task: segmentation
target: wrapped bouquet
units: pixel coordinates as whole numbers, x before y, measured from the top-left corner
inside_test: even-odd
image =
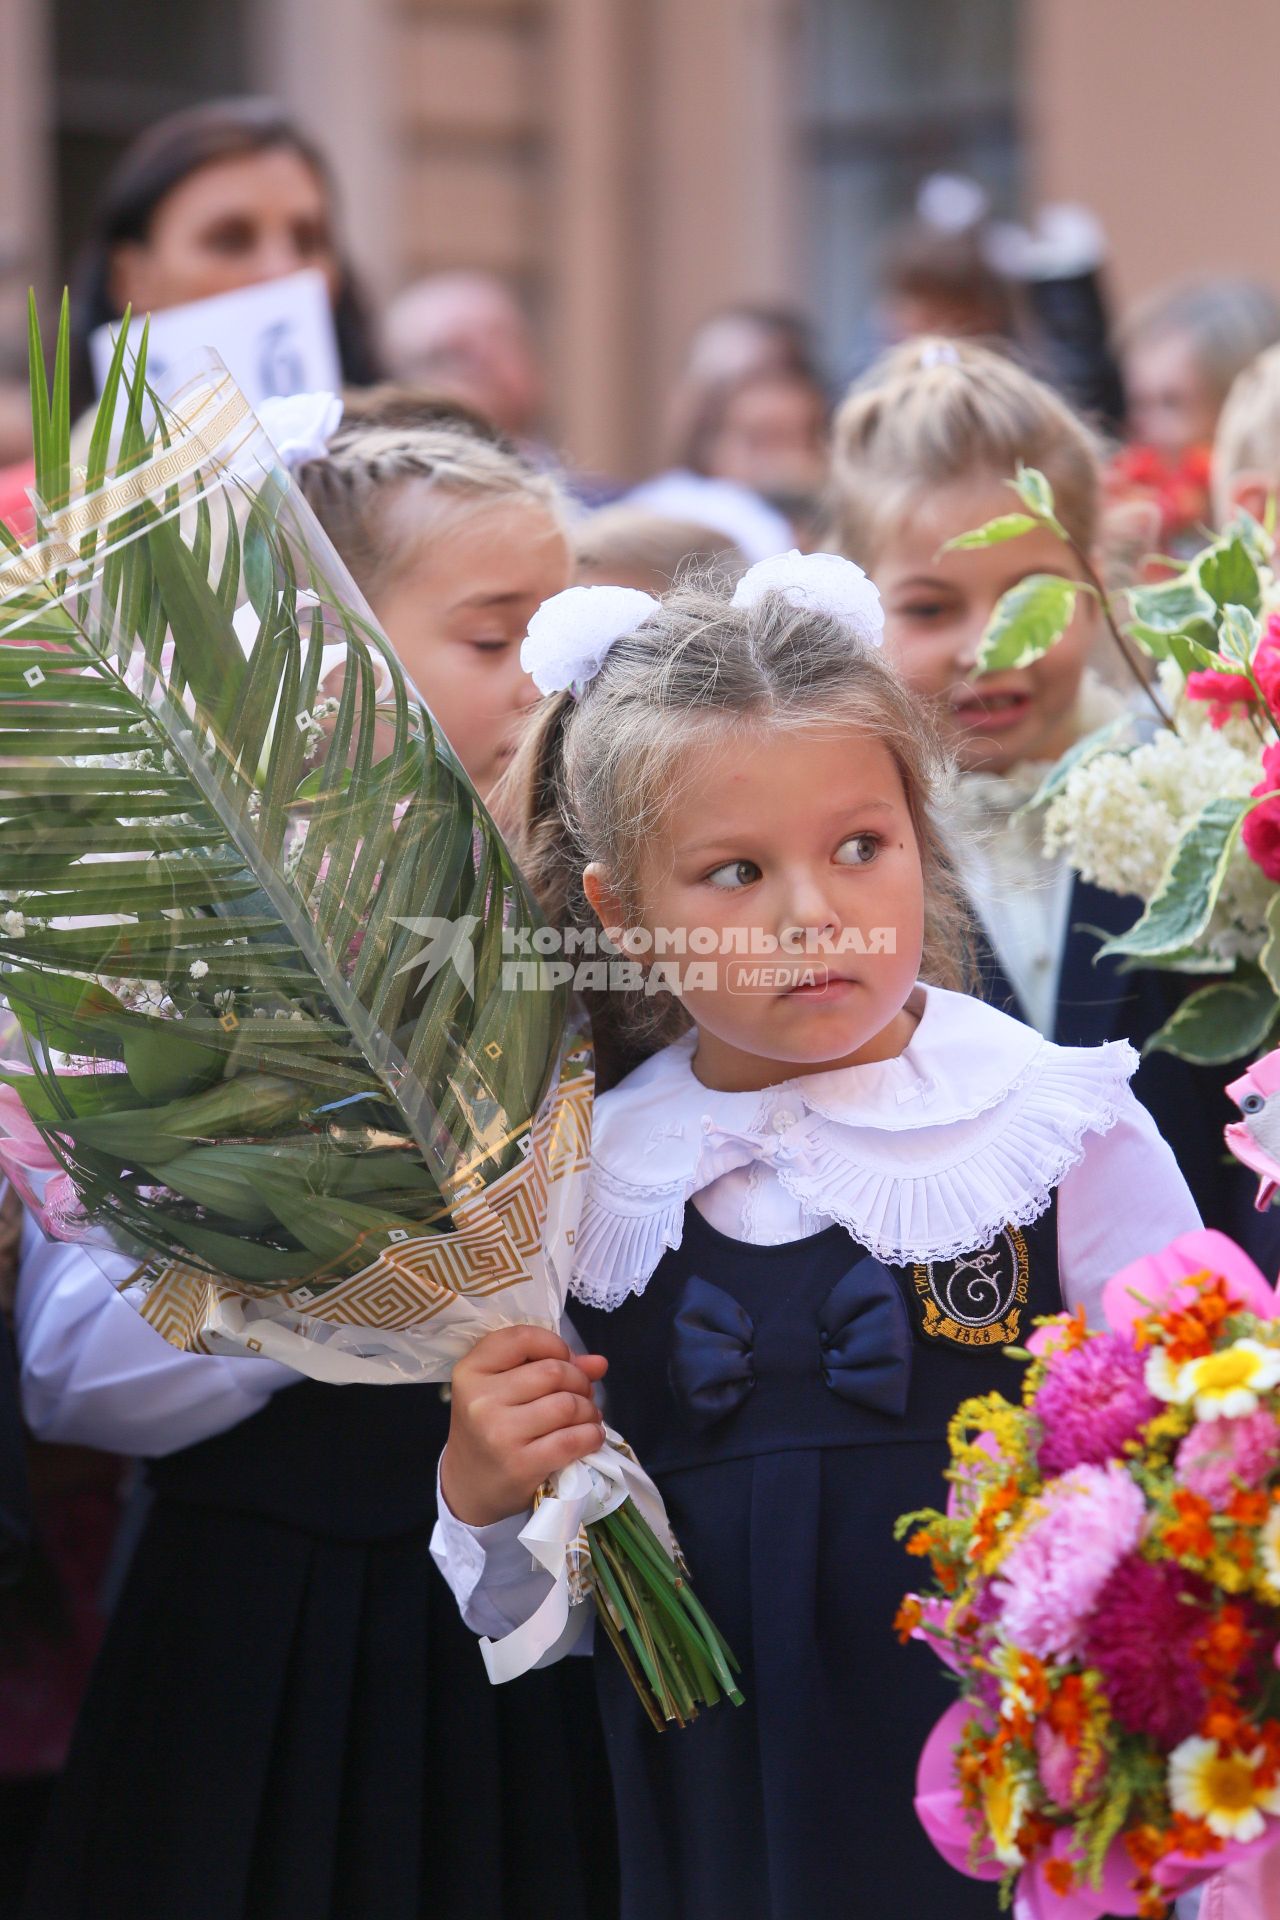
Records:
[[[1203,1230],[1114,1276],[1104,1295],[1105,1334],[1066,1314],[1039,1326],[1016,1402],[993,1394],[964,1403],[951,1425],[948,1511],[903,1516],[909,1551],[932,1563],[933,1590],[904,1600],[899,1631],[928,1642],[959,1677],[961,1698],[941,1719],[921,1759],[917,1812],[936,1847],[963,1873],[1002,1881],[1020,1920],[1096,1920],[1101,1914],[1163,1915],[1172,1897],[1280,1838],[1280,1298],[1229,1239]]]
[[[84,473],[70,471],[65,303],[50,391],[32,313],[37,538],[0,556],[0,990],[9,1019],[0,1095],[0,1162],[51,1231],[127,1254],[136,1265],[128,1296],[175,1345],[265,1353],[328,1382],[440,1380],[483,1332],[516,1322],[559,1327],[590,1132],[590,1055],[566,1036],[563,988],[514,993],[503,956],[541,926],[537,909],[481,802],[233,381],[212,358],[178,376],[163,402],[125,362],[126,327],[107,379]],[[539,1623],[500,1663],[505,1678],[555,1639],[571,1601],[592,1591],[659,1724],[734,1689],[725,1650],[689,1595],[656,1491],[619,1442],[548,1487],[529,1540],[556,1583]]]
[[[1034,801],[1045,809],[1046,848],[1063,852],[1086,880],[1143,903],[1132,927],[1099,949],[1141,965],[1210,978],[1187,996],[1150,1045],[1204,1064],[1223,1064],[1266,1045],[1280,1013],[1280,588],[1271,569],[1271,534],[1246,516],[1165,579],[1110,595],[1077,547],[1082,579],[1033,575],[998,603],[977,660],[979,672],[1028,664],[1054,645],[1069,623],[1078,594],[1093,595],[1143,687],[1142,709],[1081,741],[1052,770]],[[1042,474],[1023,469],[1016,484],[1021,509],[962,537],[961,545],[992,545],[1041,524],[1075,546],[1055,516],[1052,493]]]

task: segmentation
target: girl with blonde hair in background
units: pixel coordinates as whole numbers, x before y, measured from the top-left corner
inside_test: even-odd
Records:
[[[1097,557],[1100,540],[1100,460],[1094,435],[1053,391],[1003,355],[969,342],[925,338],[892,350],[852,387],[835,416],[831,508],[843,551],[868,569],[883,594],[887,653],[907,683],[930,702],[960,773],[950,831],[983,936],[983,993],[1060,1044],[1088,1045],[1123,1037],[1142,1046],[1198,981],[1152,969],[1125,973],[1116,959],[1097,961],[1100,940],[1133,924],[1140,903],[1096,888],[1043,848],[1042,816],[1025,808],[1054,761],[1080,738],[1125,711],[1123,699],[1088,669],[1103,636],[1097,602],[1081,593],[1064,637],[1033,665],[977,675],[978,644],[1000,598],[1034,573],[1084,577],[1081,555]],[[1280,1267],[1280,1220],[1254,1211],[1250,1177],[1224,1155],[1222,1129],[1234,1112],[1223,1090],[1230,1068],[1199,1069],[1159,1052],[1145,1056],[1134,1085],[1178,1157],[1207,1223],[1233,1234],[1269,1273]],[[1003,544],[948,552],[948,542],[1017,505],[1009,484],[1020,463],[1044,472],[1072,547],[1040,525]]]

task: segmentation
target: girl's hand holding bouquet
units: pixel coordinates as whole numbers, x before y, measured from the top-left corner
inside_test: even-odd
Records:
[[[725,1649],[691,1597],[656,1489],[590,1403],[593,1362],[573,1360],[559,1334],[590,1133],[591,1073],[586,1048],[566,1040],[564,983],[515,996],[504,965],[544,923],[480,798],[265,433],[220,363],[204,360],[163,399],[147,384],[145,334],[135,370],[126,370],[127,326],[110,367],[83,475],[70,466],[66,303],[49,387],[33,308],[31,359],[38,541],[0,556],[0,987],[4,1005],[0,1164],[50,1231],[132,1256],[131,1299],[175,1346],[264,1353],[329,1383],[444,1381],[458,1363],[475,1430],[460,1430],[449,1474],[494,1512],[543,1496],[525,1537],[555,1582],[547,1607],[489,1663],[495,1679],[525,1671],[563,1628],[570,1606],[591,1594],[659,1726],[735,1690]]]
[[[560,1336],[532,1327],[515,1327],[487,1334],[453,1370],[449,1445],[441,1464],[441,1488],[452,1512],[468,1525],[483,1526],[525,1511],[549,1477],[603,1446],[606,1429],[592,1397],[592,1383],[602,1378],[608,1363],[599,1355],[576,1355]]]

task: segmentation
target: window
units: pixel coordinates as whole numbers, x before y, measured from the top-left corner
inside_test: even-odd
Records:
[[[811,291],[829,364],[840,381],[854,374],[881,344],[874,312],[879,254],[891,226],[911,214],[920,182],[938,169],[972,174],[987,189],[998,214],[1016,210],[1020,160],[1014,97],[1016,70],[1015,0],[808,0],[804,118]]]
[[[116,0],[56,0],[54,39],[56,222],[62,256],[55,264],[61,283],[89,226],[103,180],[125,146],[148,125],[177,108],[251,90],[244,0]]]

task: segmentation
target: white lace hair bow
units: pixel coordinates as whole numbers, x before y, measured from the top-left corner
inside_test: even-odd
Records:
[[[521,664],[544,696],[569,691],[576,700],[594,679],[613,645],[661,609],[661,601],[637,589],[606,585],[569,588],[545,602],[534,615],[521,648]],[[878,591],[863,571],[852,562],[827,552],[803,555],[795,550],[757,563],[742,576],[731,599],[734,607],[751,608],[768,592],[781,592],[794,607],[820,612],[843,622],[857,642],[878,648],[883,642],[883,614]]]
[[[860,643],[873,647],[882,646],[884,618],[878,590],[861,568],[841,556],[823,552],[804,554],[796,550],[759,562],[741,576],[731,602],[736,607],[753,607],[769,592],[779,592],[794,608],[821,613],[842,622]]]
[[[274,444],[282,465],[291,470],[309,460],[323,457],[341,422],[344,406],[342,397],[327,390],[288,396],[273,396],[261,402],[257,409],[258,420]]]

